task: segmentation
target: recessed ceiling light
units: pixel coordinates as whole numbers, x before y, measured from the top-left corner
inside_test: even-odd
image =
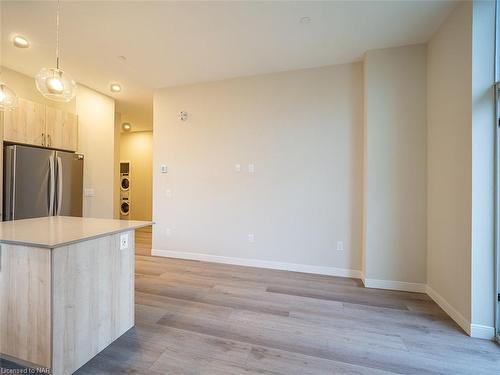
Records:
[[[110,89],[111,91],[116,93],[121,92],[122,88],[121,87],[118,83],[113,83],[110,85]]]
[[[124,131],[130,131],[131,129],[131,124],[127,122],[126,122],[122,124],[122,127]]]
[[[13,38],[13,43],[15,47],[22,48],[28,48],[29,46],[29,41],[25,38],[21,36],[18,35]]]
[[[299,22],[302,24],[307,24],[311,23],[312,19],[310,17],[306,16],[305,17],[301,17]]]

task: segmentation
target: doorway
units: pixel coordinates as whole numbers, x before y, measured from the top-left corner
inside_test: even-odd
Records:
[[[123,113],[116,117],[120,117],[119,130],[119,192],[118,196],[119,218],[122,220],[152,221],[152,195],[153,135],[152,124],[148,125],[143,125],[137,124],[128,119],[132,118]],[[152,227],[147,227],[136,231],[136,255],[151,256],[152,231]]]

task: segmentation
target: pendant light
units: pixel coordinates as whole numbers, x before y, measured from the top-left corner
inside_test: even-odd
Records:
[[[0,111],[11,111],[18,107],[17,106],[18,101],[17,96],[14,91],[7,86],[1,80],[0,82]]]
[[[56,24],[56,68],[42,68],[36,76],[35,79],[36,87],[41,94],[48,99],[63,102],[68,102],[72,100],[76,93],[76,82],[72,79],[70,75],[61,70],[59,64],[59,24],[60,2],[59,0],[57,1]]]

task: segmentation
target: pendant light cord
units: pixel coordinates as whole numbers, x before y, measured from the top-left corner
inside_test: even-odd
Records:
[[[58,70],[59,68],[59,22],[60,4],[60,0],[58,0],[57,3],[56,22],[56,66]]]
[[[3,69],[3,43],[1,43],[2,39],[2,27],[0,26],[0,77],[1,76]],[[0,24],[1,26],[3,17],[3,12],[0,11]],[[1,77],[0,80],[1,82]]]

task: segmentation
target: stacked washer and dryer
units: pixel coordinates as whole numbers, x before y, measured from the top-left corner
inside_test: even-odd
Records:
[[[120,162],[120,219],[129,219],[130,217],[130,162]]]

